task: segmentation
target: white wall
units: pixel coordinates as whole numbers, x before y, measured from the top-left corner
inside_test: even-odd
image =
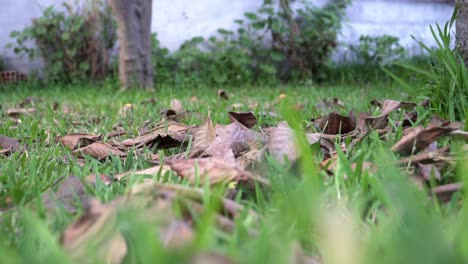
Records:
[[[402,45],[414,51],[418,50],[416,43],[411,39],[410,34],[430,45],[434,43],[429,30],[429,25],[435,22],[443,24],[450,18],[453,11],[453,5],[445,3],[420,2],[386,0],[354,0],[352,5],[347,9],[347,21],[344,27],[340,40],[347,43],[356,43],[360,35],[378,35],[387,34],[399,37]],[[153,16],[152,27],[153,31],[158,33],[162,45],[172,50],[177,49],[183,41],[195,36],[201,36],[208,37],[216,33],[218,28],[231,28],[235,26],[233,19],[242,18],[243,13],[247,11],[255,11],[264,0],[237,0],[233,1],[223,0],[153,0]],[[3,48],[6,43],[10,42],[9,35],[11,31],[21,29],[30,23],[31,19],[41,14],[41,8],[53,4],[57,5],[64,0],[0,0],[0,55],[5,58],[10,66],[17,69],[25,69],[37,66],[37,64],[30,65],[26,58],[19,60],[11,51]],[[325,0],[311,0],[320,5]]]

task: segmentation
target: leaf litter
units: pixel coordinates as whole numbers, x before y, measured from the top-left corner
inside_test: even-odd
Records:
[[[159,239],[166,248],[182,248],[193,242],[196,222],[192,219],[205,211],[202,201],[206,191],[196,188],[205,184],[228,186],[232,183],[252,189],[256,184],[269,189],[268,175],[264,171],[255,169],[256,165],[261,164],[269,156],[283,164],[293,164],[301,155],[293,130],[285,120],[270,128],[257,127],[258,120],[252,112],[227,112],[231,124],[214,124],[209,114],[199,126],[180,123],[173,117],[181,114],[190,115],[179,100],[172,99],[170,109],[164,110],[161,121],[154,125],[150,119],[141,125],[140,134],[132,139],[126,131],[115,131],[106,136],[84,133],[73,133],[55,137],[55,141],[76,156],[78,162],[82,157],[91,157],[103,163],[111,157],[124,160],[131,155],[150,156],[150,162],[157,165],[144,169],[127,171],[113,175],[91,174],[83,180],[73,176],[62,179],[55,188],[42,196],[46,208],[56,208],[58,202],[69,213],[79,212],[75,204],[81,204],[83,212],[62,234],[62,246],[78,261],[86,259],[89,247],[97,247],[101,258],[110,263],[121,263],[128,251],[124,237],[117,227],[116,216],[120,211],[137,210],[143,218],[159,229]],[[318,166],[332,178],[337,172],[341,162],[338,154],[351,152],[374,132],[384,141],[388,135],[396,135],[399,128],[404,132],[391,149],[399,159],[394,163],[423,185],[434,179],[439,183],[430,190],[430,194],[446,202],[456,192],[462,189],[461,183],[445,181],[443,170],[454,166],[455,155],[449,146],[438,148],[437,142],[446,136],[466,140],[468,132],[462,130],[460,123],[431,118],[426,126],[420,125],[412,126],[419,117],[415,107],[427,107],[428,102],[424,101],[419,104],[389,100],[374,103],[381,114],[360,113],[356,116],[352,110],[346,116],[335,112],[345,105],[335,97],[334,99],[321,101],[316,107],[322,112],[333,110],[326,115],[310,119],[311,126],[303,129],[310,147],[317,146]],[[152,177],[132,187],[125,196],[116,198],[105,204],[91,198],[85,193],[86,185],[94,186],[98,180],[107,185],[128,179],[134,175],[144,175]],[[216,215],[216,226],[225,232],[232,232],[235,219],[247,211],[254,223],[249,226],[249,234],[255,235],[260,217],[253,211],[228,198],[218,196],[221,206]],[[0,155],[23,149],[18,140],[0,135]],[[349,163],[352,173],[366,171],[374,174],[379,168],[371,161]],[[189,185],[159,183],[153,176],[160,176],[171,172]],[[155,151],[178,148],[178,153],[161,158]],[[118,114],[124,117],[131,115],[135,108],[128,103]],[[229,100],[227,93],[220,89],[217,94],[221,99]],[[182,209],[182,216],[174,213],[174,203]],[[14,112],[13,116],[30,113],[35,111],[23,110]],[[270,106],[276,105],[287,96],[283,93]],[[404,115],[394,113],[401,110]],[[345,179],[352,177],[346,173]],[[145,103],[152,104],[156,101],[149,101]]]

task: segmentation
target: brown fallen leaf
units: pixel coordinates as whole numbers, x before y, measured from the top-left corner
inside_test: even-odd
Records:
[[[7,110],[7,115],[9,115],[11,117],[16,119],[17,118],[21,115],[28,115],[32,113],[36,112],[36,108],[11,108]]]
[[[463,130],[458,129],[456,130],[455,130],[449,133],[448,136],[449,136],[456,139],[468,140],[468,133],[467,131],[463,131]]]
[[[433,164],[426,164],[418,163],[417,166],[419,174],[424,180],[428,181],[433,177],[437,180],[441,180],[441,174],[437,167]]]
[[[59,180],[59,183],[54,184],[59,186],[56,191],[48,190],[43,196],[43,204],[46,209],[51,209],[58,208],[60,204],[66,210],[70,213],[76,213],[81,206],[85,211],[89,206],[89,201],[86,195],[85,186],[80,178],[73,176],[69,176],[63,180]]]
[[[198,127],[194,133],[193,137],[193,141],[192,143],[194,152],[195,151],[202,151],[206,150],[215,139],[216,137],[216,131],[213,125],[212,121],[210,117],[208,117],[203,124]]]
[[[92,156],[93,157],[99,160],[102,160],[112,155],[120,157],[125,157],[126,155],[127,154],[118,149],[106,143],[102,142],[94,142],[89,145],[75,150],[72,153],[79,156],[86,155]]]
[[[386,127],[388,123],[388,115],[392,112],[400,108],[412,108],[416,106],[416,104],[414,103],[397,101],[393,100],[385,100],[383,103],[382,108],[382,112],[380,115],[376,116],[371,116],[364,118],[366,126],[362,131],[364,131],[368,129],[371,130],[382,129]]]
[[[451,147],[447,146],[444,147],[433,151],[422,153],[405,158],[396,161],[396,165],[401,165],[408,166],[414,163],[427,163],[437,161],[442,157],[446,155],[450,148]]]
[[[74,150],[78,148],[84,147],[94,142],[98,141],[102,139],[102,135],[96,135],[80,133],[74,133],[63,136],[59,136],[55,137],[55,141],[72,150]]]
[[[134,108],[134,106],[132,104],[128,103],[126,104],[125,104],[119,109],[118,114],[120,116],[124,118],[125,118],[133,114]]]
[[[433,195],[434,193],[437,197],[439,199],[446,202],[449,201],[454,193],[463,189],[463,183],[450,183],[452,184],[441,185],[436,187],[432,189]]]
[[[247,128],[251,128],[257,123],[257,119],[256,118],[253,114],[252,112],[228,112],[229,120],[230,118],[231,122],[238,122]]]
[[[229,98],[229,97],[225,91],[221,89],[219,89],[217,93],[218,95],[218,97],[223,98],[221,99],[228,100]]]
[[[430,145],[430,144],[453,131],[454,129],[450,127],[441,127],[435,126],[424,128],[422,126],[418,126],[405,131],[407,135],[405,135],[396,143],[392,146],[391,150],[402,155],[408,155],[413,153],[417,153]]]
[[[334,112],[331,113],[326,116],[313,120],[317,127],[319,131],[325,134],[346,134],[351,132],[356,129],[356,118],[353,112],[351,111],[348,116],[344,116]]]
[[[296,145],[293,131],[286,122],[282,121],[271,131],[267,147],[269,153],[274,159],[283,164],[285,162],[284,158],[287,158],[292,164],[298,158],[299,154]]]
[[[181,177],[188,180],[191,184],[204,183],[207,178],[209,182],[212,185],[219,183],[226,183],[234,181],[244,181],[249,177],[249,173],[240,169],[235,166],[234,162],[227,163],[223,158],[215,157],[208,158],[180,160],[176,162],[168,161],[168,165]]]
[[[167,121],[159,124],[154,128],[150,131],[144,134],[133,139],[127,139],[121,142],[123,146],[128,147],[133,147],[140,148],[145,146],[150,147],[157,143],[159,148],[170,148],[180,146],[185,139],[186,135],[192,127],[190,126],[182,125],[172,121]]]
[[[172,249],[176,248],[181,248],[193,241],[194,237],[194,232],[191,226],[190,226],[185,222],[181,220],[176,220],[171,222],[167,228],[161,230],[160,234],[163,245],[167,248]]]
[[[102,263],[122,263],[123,260],[127,253],[127,247],[126,242],[123,236],[119,231],[116,222],[116,211],[112,206],[102,205],[98,200],[91,200],[89,209],[86,213],[71,224],[63,233],[61,237],[61,242],[64,249],[71,258],[78,263],[82,263],[89,259],[89,252],[96,252]]]
[[[15,139],[2,135],[0,135],[0,148],[2,148],[4,150],[13,151],[17,151],[21,149],[20,143]]]
[[[122,173],[117,174],[114,176],[114,180],[120,180],[123,178],[133,174],[134,175],[154,175],[160,173],[162,174],[160,175],[164,175],[166,172],[171,170],[171,167],[167,165],[158,165],[146,169],[135,171],[130,171]],[[94,178],[94,173],[93,176]],[[92,175],[88,176],[89,177]]]
[[[96,176],[98,176],[98,177],[102,183],[106,185],[110,185],[113,182],[111,177],[108,177],[108,176],[104,174],[100,174],[96,175],[97,174],[90,174],[92,175],[88,175],[85,179],[89,182],[93,184],[96,184]]]
[[[196,255],[191,261],[190,264],[231,264],[236,263],[228,257],[223,255],[212,253],[204,253]]]
[[[225,126],[217,125],[215,129],[216,131],[216,137],[206,149],[204,153],[210,156],[216,156],[220,157],[231,150],[232,150],[232,146],[233,142],[240,141],[245,141],[246,139],[241,126],[239,123],[232,123]]]
[[[184,107],[183,107],[181,102],[180,101],[176,99],[172,99],[170,103],[170,108],[178,114],[184,112]]]

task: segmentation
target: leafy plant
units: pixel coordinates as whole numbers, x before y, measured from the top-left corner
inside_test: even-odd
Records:
[[[415,93],[421,93],[431,99],[431,105],[440,116],[452,120],[464,120],[468,115],[468,73],[462,57],[457,49],[451,47],[452,39],[452,28],[456,19],[457,9],[456,8],[451,19],[441,28],[437,23],[435,27],[430,26],[431,33],[437,44],[437,48],[431,48],[421,41],[415,39],[418,43],[430,56],[431,60],[427,67],[418,67],[411,64],[400,63],[399,66],[414,73],[419,80],[425,84],[419,89],[414,89],[405,81],[391,71],[385,70],[391,76],[410,92]]]
[[[81,6],[77,3],[73,6],[67,3],[62,3],[67,12],[57,11],[52,5],[46,8],[41,17],[34,20],[32,24],[21,31],[13,31],[10,36],[16,40],[15,44],[11,43],[7,46],[14,49],[15,53],[28,55],[32,59],[39,57],[45,61],[45,75],[49,81],[68,81],[92,78],[102,78],[109,72],[111,63],[110,55],[116,40],[116,25],[109,6],[100,0],[89,0]],[[35,48],[29,45],[30,40],[36,44]]]
[[[392,64],[392,62],[401,60],[405,57],[406,53],[404,48],[399,43],[399,38],[397,37],[386,35],[374,37],[368,36],[361,36],[359,39],[359,44],[355,45],[349,45],[349,50],[351,51],[353,59],[358,63],[361,64],[374,67],[375,66],[383,66]]]
[[[303,3],[304,8],[292,10],[290,2],[285,0],[277,1],[265,0],[261,8],[255,12],[246,12],[243,19],[234,20],[239,26],[236,31],[222,29],[218,29],[218,36],[213,36],[207,39],[196,37],[183,43],[179,50],[171,54],[162,47],[154,34],[153,39],[153,59],[156,72],[156,79],[159,84],[166,83],[170,85],[236,85],[273,83],[279,80],[290,80],[312,78],[316,80],[325,78],[323,69],[336,45],[336,38],[341,26],[343,12],[349,0],[338,0],[332,1],[323,8],[314,7],[308,2]],[[274,8],[279,3],[279,9]]]

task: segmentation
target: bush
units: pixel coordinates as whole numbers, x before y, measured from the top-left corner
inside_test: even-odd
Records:
[[[64,81],[68,82],[76,80],[98,79],[104,77],[111,69],[110,55],[116,41],[116,25],[109,6],[100,0],[91,0],[82,6],[63,3],[66,12],[58,11],[52,6],[46,8],[40,18],[33,20],[33,24],[20,31],[13,31],[10,36],[16,40],[15,44],[9,44],[17,54],[27,54],[32,59],[39,57],[45,61],[45,74],[47,81]],[[28,45],[31,40],[36,46],[32,48]]]
[[[332,52],[337,45],[336,38],[340,29],[344,10],[349,0],[337,0],[331,1],[323,8],[314,7],[308,2],[304,2],[303,7],[292,11],[289,0],[279,0],[280,9],[274,8],[278,2],[271,0],[265,0],[261,8],[255,12],[248,12],[244,14],[244,19],[234,20],[239,26],[236,31],[218,29],[218,36],[207,39],[196,37],[183,43],[180,49],[173,54],[169,54],[168,50],[161,47],[156,35],[153,35],[152,49],[156,80],[158,84],[165,83],[172,85],[223,85],[270,84],[281,80],[285,81],[310,79],[321,80],[326,78],[324,70]]]
[[[396,61],[400,61],[405,58],[406,52],[404,48],[399,44],[399,38],[392,36],[386,35],[374,37],[368,36],[360,36],[358,45],[349,45],[349,49],[351,52],[352,60],[359,64],[366,66],[377,67],[389,65]]]

